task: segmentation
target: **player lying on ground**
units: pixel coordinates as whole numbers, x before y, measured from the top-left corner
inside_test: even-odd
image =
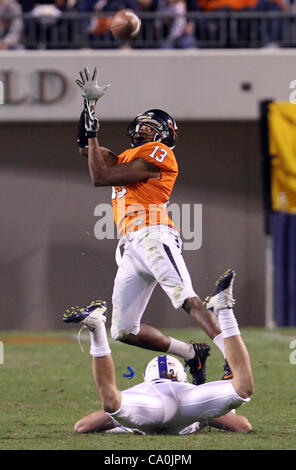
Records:
[[[106,432],[116,433],[145,434],[137,429],[129,428],[120,425],[114,418],[110,417],[107,413],[102,410],[98,410],[84,417],[75,424],[74,431],[78,433],[90,433],[108,431]],[[190,434],[198,432],[207,426],[225,430],[226,431],[247,433],[252,431],[252,427],[248,420],[245,416],[236,414],[231,411],[224,416],[207,421],[200,422],[196,422],[184,429],[180,431],[180,435]]]
[[[81,88],[84,99],[84,109],[80,118],[78,134],[78,141],[81,153],[88,156],[88,168],[94,186],[113,186],[112,200],[115,220],[121,238],[116,253],[118,268],[114,284],[112,300],[113,305],[111,335],[113,339],[144,348],[177,355],[185,359],[193,378],[195,384],[199,384],[198,356],[197,345],[186,343],[165,335],[152,326],[140,322],[154,289],[158,283],[166,293],[176,309],[182,308],[195,319],[197,323],[213,341],[225,357],[225,346],[219,325],[214,315],[206,309],[194,289],[181,252],[182,244],[179,233],[172,220],[168,217],[166,206],[178,174],[178,165],[173,151],[177,137],[177,125],[173,118],[162,110],[154,109],[137,116],[129,125],[128,132],[131,139],[131,147],[118,156],[98,142],[99,119],[95,115],[95,107],[98,99],[102,97],[108,86],[98,86],[97,81],[97,70],[90,79],[88,68],[80,73],[81,80],[76,81]],[[232,378],[227,362],[225,368],[225,378]],[[122,259],[119,246],[125,244]]]
[[[113,433],[145,434],[137,429],[128,428],[119,424],[115,419],[111,417],[103,410],[98,410],[84,417],[77,422],[74,427],[74,431],[78,433],[90,433],[107,431]],[[184,429],[180,431],[179,435],[191,434],[199,431],[205,427],[210,426],[228,431],[237,432],[248,432],[252,431],[252,427],[247,418],[242,415],[237,415],[233,410],[224,416],[214,419],[208,421],[196,422]],[[164,367],[171,372],[174,371],[174,376],[178,377],[178,381],[182,381],[187,382],[187,375],[183,366],[177,359],[171,356],[158,356],[148,363],[144,376],[146,381],[156,380],[161,377]]]
[[[146,381],[124,391],[120,392],[116,385],[114,365],[107,337],[105,325],[106,317],[106,306],[104,302],[80,321],[89,329],[97,345],[96,352],[92,359],[93,374],[99,395],[105,412],[118,423],[129,428],[136,428],[146,433],[179,434],[183,430],[197,421],[202,422],[226,415],[230,410],[235,409],[250,399],[254,386],[249,355],[240,333],[238,325],[232,309],[234,302],[232,294],[233,280],[235,274],[232,270],[232,277],[227,273],[227,283],[223,282],[224,278],[218,282],[224,283],[224,289],[207,299],[207,306],[213,309],[219,319],[225,344],[226,356],[233,373],[233,379],[206,383],[197,386],[184,382],[186,373],[178,360],[171,364],[164,355],[154,359],[149,363],[145,375]]]

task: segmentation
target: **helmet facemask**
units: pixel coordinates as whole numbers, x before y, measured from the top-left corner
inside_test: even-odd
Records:
[[[136,117],[134,121],[132,121],[128,128],[128,134],[131,139],[131,144],[133,148],[139,145],[142,145],[148,142],[164,142],[169,136],[169,132],[161,122],[155,119],[151,118],[144,114]],[[147,131],[147,127],[151,129],[156,132],[151,132],[151,136]],[[146,127],[145,131],[141,136],[141,129]]]
[[[134,146],[140,145],[149,142],[158,141],[159,136],[159,132],[157,128],[154,124],[143,121],[144,122],[137,122],[134,129],[134,132],[131,134],[132,144]]]

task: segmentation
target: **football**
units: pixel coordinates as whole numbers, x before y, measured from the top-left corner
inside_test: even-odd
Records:
[[[140,30],[141,26],[141,21],[139,17],[132,10],[128,9],[124,9],[119,11],[113,16],[111,24],[111,31],[114,37],[121,40],[130,40],[135,38],[138,34]]]

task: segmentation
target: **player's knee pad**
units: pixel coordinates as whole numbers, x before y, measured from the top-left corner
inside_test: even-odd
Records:
[[[120,328],[119,328],[113,324],[112,324],[110,332],[111,334],[112,339],[116,340],[117,341],[126,342],[127,338],[129,334],[137,335],[138,334],[140,330],[140,326],[138,325],[134,325],[130,327]]]

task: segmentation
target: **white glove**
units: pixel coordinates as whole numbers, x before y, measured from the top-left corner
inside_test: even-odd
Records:
[[[98,73],[97,68],[95,68],[91,79],[90,76],[89,70],[87,67],[83,69],[85,70],[79,72],[81,80],[76,80],[77,85],[82,89],[83,95],[84,98],[89,101],[89,106],[94,106],[99,99],[103,96],[107,89],[111,86],[110,84],[102,86],[99,86],[97,82],[97,77]]]

